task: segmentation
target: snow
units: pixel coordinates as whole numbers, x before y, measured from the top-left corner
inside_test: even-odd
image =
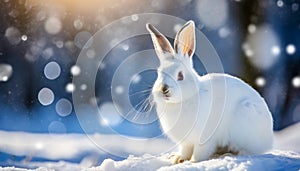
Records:
[[[82,84],[80,87],[80,89],[84,91],[85,90],[87,89],[87,85],[86,84]]]
[[[132,16],[131,14],[131,18],[133,21],[137,21],[139,17],[138,16],[137,14],[133,14]]]
[[[20,168],[10,167],[6,167],[4,168],[0,167],[0,170],[3,171],[54,171],[54,169],[41,168],[35,169],[26,169]]]
[[[175,170],[237,170],[300,170],[300,165],[299,142],[300,137],[298,131],[300,128],[300,124],[296,124],[281,131],[275,133],[275,140],[274,149],[266,154],[243,156],[227,156],[208,160],[196,163],[192,163],[188,161],[180,164],[172,165],[168,158],[169,153],[162,153],[166,148],[170,148],[174,144],[163,138],[156,140],[148,139],[143,142],[139,143],[132,141],[126,141],[121,137],[113,135],[103,135],[99,134],[87,135],[97,139],[97,143],[101,143],[102,147],[109,148],[119,149],[130,155],[127,159],[120,161],[115,161],[111,159],[104,160],[99,166],[95,166],[97,157],[94,155],[89,155],[81,160],[79,163],[72,163],[64,161],[52,162],[44,162],[24,161],[17,163],[11,163],[16,167],[0,167],[0,171],[32,171],[29,169],[20,169],[23,168],[38,168],[33,171],[50,171],[54,170],[61,171],[75,171],[79,170],[88,171],[105,171],[130,170],[134,171],[147,170],[158,170],[162,171]],[[38,134],[19,132],[14,132],[0,131],[0,151],[10,154],[22,156],[22,155],[34,157],[41,157],[51,159],[68,159],[89,152],[95,154],[104,154],[104,152],[95,145],[86,135],[76,134]],[[104,143],[103,139],[107,140]]]
[[[119,85],[120,86],[116,86],[115,91],[115,93],[120,94],[122,94],[124,91],[124,87]]]
[[[250,32],[247,37],[246,41],[242,47],[246,56],[249,57],[250,62],[257,68],[260,69],[264,69],[262,70],[268,69],[274,65],[278,60],[280,58],[279,51],[277,50],[281,50],[275,47],[279,47],[280,44],[278,40],[278,36],[272,28],[266,24],[254,28],[255,25],[249,25],[248,28],[249,32]],[[259,43],[261,42],[265,42],[263,44]],[[265,50],[268,49],[270,50]]]
[[[34,167],[40,167],[34,171],[50,171],[54,170],[75,171],[79,170],[90,171],[109,171],[128,170],[132,171],[153,170],[165,171],[180,170],[197,170],[202,171],[232,170],[239,171],[246,170],[250,171],[263,170],[298,170],[300,167],[300,155],[292,152],[284,151],[274,151],[267,154],[250,156],[227,156],[222,158],[212,159],[196,163],[186,162],[180,164],[172,165],[168,160],[166,155],[160,156],[145,155],[141,157],[137,157],[129,156],[126,160],[120,161],[113,161],[112,159],[108,159],[104,160],[100,166],[96,167],[84,168],[84,164],[77,164],[60,161],[61,162],[48,162],[44,163],[38,162],[33,162],[28,165]],[[15,169],[15,171],[29,171],[31,170],[19,169]],[[10,166],[2,170],[12,170]]]
[[[62,28],[62,24],[59,18],[55,17],[49,17],[45,22],[44,27],[47,33],[54,35],[60,32]]]
[[[59,77],[61,73],[61,69],[58,63],[56,62],[50,62],[45,66],[44,71],[44,75],[45,75],[47,79],[52,80],[53,80]]]
[[[109,125],[114,126],[112,125],[117,125],[123,120],[121,116],[113,103],[109,102],[105,102],[103,103],[102,103],[99,110],[100,122],[103,125]]]
[[[28,37],[26,36],[28,35],[22,35],[21,39],[23,40],[21,41],[26,41]]]
[[[110,159],[107,159],[98,167],[87,169],[87,171],[98,171],[107,170],[111,171],[124,170],[138,171],[143,170],[158,170],[162,171],[183,170],[208,170],[212,171],[217,170],[254,170],[252,171],[261,170],[268,170],[272,169],[277,170],[295,170],[300,168],[300,155],[292,152],[282,151],[273,151],[266,154],[249,156],[228,156],[220,158],[214,159],[209,160],[196,163],[186,162],[180,164],[172,165],[168,160],[166,155],[158,157],[146,155],[142,157],[129,157],[128,159],[121,161],[114,161]]]
[[[88,42],[89,39],[92,39],[92,34],[86,31],[82,31],[78,33],[77,33],[74,39],[74,44],[80,49],[82,49],[85,45],[87,49],[90,45],[91,47],[92,41],[90,41]],[[88,43],[88,44],[85,43],[89,42]]]
[[[11,76],[13,72],[13,69],[11,65],[7,64],[3,64],[5,63],[1,64],[0,65],[0,82],[4,82],[8,81],[8,80]]]
[[[78,76],[80,74],[81,70],[79,66],[75,65],[71,67],[70,71],[73,76]]]
[[[76,87],[75,86],[73,83],[68,83],[65,88],[66,92],[70,93],[74,92]]]
[[[228,18],[228,14],[229,8],[228,10],[228,5],[227,1],[211,0],[201,0],[203,1],[198,1],[196,5],[196,9],[197,15],[202,23],[207,27],[209,28],[216,29],[224,25],[226,22]]]
[[[62,98],[56,103],[55,109],[56,109],[57,114],[63,117],[65,117],[71,114],[72,110],[72,104],[68,99]]]
[[[299,7],[299,4],[295,3],[292,4],[292,9],[294,12],[298,11]]]
[[[42,53],[43,58],[48,59],[53,56],[54,52],[52,48],[49,47],[45,49]]]
[[[287,44],[286,50],[287,54],[292,55],[295,53],[296,49],[296,48],[293,44],[289,44],[288,46]]]
[[[266,83],[266,82],[265,78],[261,77],[257,77],[255,80],[255,84],[260,87],[264,87]]]
[[[86,170],[88,171],[92,171],[107,170],[111,171],[118,170],[133,170],[131,171],[138,170],[136,171],[145,170],[156,170],[162,167],[166,166],[170,166],[171,164],[166,157],[158,157],[149,155],[145,155],[141,157],[135,157],[131,156],[127,159],[122,161],[117,162],[110,159],[106,159],[101,165],[101,166],[88,169]]]
[[[48,132],[52,134],[63,133],[67,132],[66,131],[66,126],[60,121],[52,121],[48,126]],[[39,142],[39,143],[36,144],[36,148],[39,149],[44,146],[43,144]]]
[[[277,3],[278,8],[279,7],[282,7],[284,4],[282,0],[278,0]]]
[[[300,137],[299,133],[300,127],[300,123],[298,123],[284,129],[280,131],[275,133],[275,141],[274,148],[280,150],[286,150],[293,151],[299,153],[300,153]]]
[[[300,77],[298,76],[297,76],[293,78],[292,81],[292,85],[297,88],[299,88],[300,86]]]
[[[54,94],[52,90],[46,87],[45,87],[41,89],[38,94],[38,99],[41,104],[45,106],[52,104],[54,100]]]
[[[218,33],[221,38],[226,38],[229,34],[230,36],[230,32],[229,28],[225,27],[222,27],[221,30],[220,28]]]
[[[271,53],[275,56],[279,55],[281,50],[280,51],[280,47],[276,45],[271,48]]]
[[[88,49],[86,53],[87,57],[92,59],[93,58],[96,56],[96,53],[94,49]],[[101,64],[100,67],[101,69]]]
[[[82,20],[78,19],[77,19],[75,20],[74,20],[73,24],[74,28],[78,30],[82,29],[84,24]]]
[[[249,24],[248,27],[248,32],[250,33],[254,33],[256,30],[256,26],[253,24]]]
[[[19,44],[21,40],[21,34],[19,30],[15,27],[8,27],[5,32],[5,36],[9,42],[10,44],[15,45]]]

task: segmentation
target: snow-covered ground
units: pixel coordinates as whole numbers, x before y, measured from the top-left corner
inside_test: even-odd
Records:
[[[83,170],[87,171],[118,170],[290,170],[300,170],[300,136],[298,132],[300,129],[300,124],[297,124],[275,133],[275,145],[274,150],[266,154],[246,156],[228,156],[221,158],[213,159],[197,163],[186,162],[172,166],[167,158],[169,154],[165,152],[165,149],[171,149],[174,144],[166,139],[145,139],[141,141],[133,141],[135,140],[113,135],[104,135],[96,134],[87,136],[78,134],[38,134],[19,132],[14,132],[0,131],[0,152],[18,156],[27,156],[25,160],[20,162],[15,162],[8,163],[11,167],[0,167],[0,171],[29,171],[21,168],[38,168],[32,170],[39,171],[50,171],[54,170],[61,171],[72,171]],[[115,161],[111,159],[104,160],[100,166],[95,166],[97,163],[97,156],[106,154],[95,143],[99,145],[106,150],[113,149],[121,151],[130,156],[126,159],[121,161]],[[55,160],[60,160],[57,162],[39,162],[29,160],[33,157],[37,157]],[[67,162],[62,160],[74,158],[76,156],[84,156],[80,163]]]
[[[291,152],[283,151],[273,151],[266,154],[261,155],[245,156],[228,156],[221,158],[213,159],[197,163],[185,162],[181,164],[173,165],[172,166],[165,156],[161,157],[153,157],[149,156],[139,157],[130,157],[126,160],[117,162],[112,160],[108,159],[103,162],[101,166],[89,169],[86,171],[99,171],[106,170],[110,171],[119,170],[128,170],[132,171],[149,170],[158,170],[162,171],[181,170],[231,170],[251,170],[255,171],[260,170],[287,170],[291,171],[300,169],[300,155]]]

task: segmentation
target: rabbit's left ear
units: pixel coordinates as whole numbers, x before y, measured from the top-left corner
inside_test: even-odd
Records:
[[[183,26],[178,32],[175,38],[174,45],[174,47],[175,53],[180,54],[184,56],[189,55],[187,56],[191,58],[193,56],[195,49],[195,43],[196,45],[195,38],[195,25],[193,21],[191,20],[184,24]]]
[[[150,32],[151,36],[155,49],[156,52],[160,60],[161,60],[167,57],[168,55],[166,54],[174,54],[174,51],[170,43],[165,36],[160,33],[154,26],[148,23],[146,26],[147,30]]]

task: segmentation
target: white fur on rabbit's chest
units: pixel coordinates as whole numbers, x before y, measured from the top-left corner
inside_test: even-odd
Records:
[[[159,118],[161,126],[165,134],[174,141],[179,141],[185,139],[189,139],[189,141],[194,141],[191,139],[197,138],[200,134],[202,127],[204,124],[205,118],[201,118],[201,117],[206,115],[202,115],[199,113],[203,113],[208,112],[208,108],[203,108],[201,109],[197,100],[192,100],[190,101],[185,103],[181,105],[167,104],[162,104],[157,106],[157,111],[159,114]],[[201,123],[199,122],[203,122],[203,124]],[[205,104],[202,105],[205,106]]]

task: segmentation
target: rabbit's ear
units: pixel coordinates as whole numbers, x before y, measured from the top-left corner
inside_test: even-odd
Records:
[[[154,26],[148,23],[146,26],[147,30],[150,32],[151,36],[154,46],[156,52],[159,58],[162,59],[168,56],[167,53],[174,54],[174,51],[170,43],[165,36],[160,33]]]
[[[180,54],[184,55],[183,56],[187,55],[190,57],[192,57],[194,53],[195,49],[195,43],[196,45],[195,38],[195,25],[193,21],[191,20],[184,24],[183,26],[178,32],[175,38],[174,45],[175,53]]]

